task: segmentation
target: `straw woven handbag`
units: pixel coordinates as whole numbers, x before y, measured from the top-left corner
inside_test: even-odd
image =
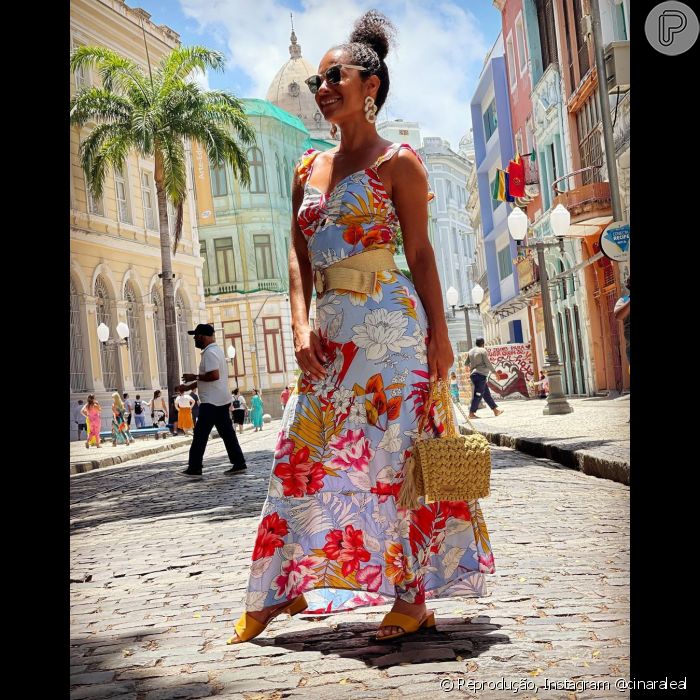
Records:
[[[418,508],[418,497],[424,497],[426,503],[438,501],[468,501],[487,497],[490,492],[491,459],[489,443],[483,435],[476,433],[466,436],[459,434],[456,427],[447,382],[440,380],[431,384],[424,412],[419,421],[418,434],[414,442],[413,455],[405,461],[405,478],[398,496],[398,505],[405,508]],[[445,416],[446,430],[443,437],[427,438],[422,435],[431,404],[438,399]]]

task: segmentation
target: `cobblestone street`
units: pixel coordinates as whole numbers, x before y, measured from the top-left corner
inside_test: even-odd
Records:
[[[221,440],[209,441],[202,481],[189,481],[179,473],[187,463],[186,447],[71,476],[71,699],[166,700],[197,698],[374,698],[439,697],[462,681],[461,697],[498,698],[625,698],[629,692],[615,689],[615,679],[629,676],[629,488],[622,484],[581,473],[548,460],[493,446],[492,495],[482,503],[496,562],[496,575],[486,577],[490,595],[480,599],[454,598],[428,604],[437,612],[437,629],[379,645],[370,640],[387,607],[374,607],[323,618],[280,617],[255,641],[234,647],[224,645],[241,610],[258,516],[265,497],[279,420],[257,433],[245,433],[241,440],[249,468],[245,474],[224,476],[228,464]],[[608,690],[546,690],[545,681],[609,681]],[[500,681],[522,690],[486,688],[478,691],[466,681]]]

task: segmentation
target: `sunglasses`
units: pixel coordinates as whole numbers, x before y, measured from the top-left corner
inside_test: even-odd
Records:
[[[306,79],[305,82],[312,94],[316,94],[320,88],[325,79],[327,83],[336,85],[340,83],[341,77],[341,68],[349,68],[367,72],[369,69],[363,66],[347,64],[337,64],[327,69],[325,73],[313,75]]]

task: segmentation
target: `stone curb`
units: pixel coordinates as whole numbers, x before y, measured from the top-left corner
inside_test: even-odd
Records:
[[[630,464],[622,461],[601,457],[585,450],[576,450],[549,443],[543,440],[518,437],[510,435],[485,431],[479,431],[490,443],[500,446],[511,448],[535,457],[543,457],[590,475],[611,480],[629,486],[630,482]],[[468,435],[474,432],[471,428],[460,424],[459,429],[462,434]]]
[[[70,475],[85,473],[97,469],[122,463],[143,457],[174,449],[189,447],[189,443],[184,444],[180,442],[173,444],[163,440],[162,444],[127,453],[122,455],[116,455],[101,459],[75,463],[70,465]]]

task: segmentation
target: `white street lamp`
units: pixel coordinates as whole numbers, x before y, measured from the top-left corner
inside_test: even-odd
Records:
[[[121,340],[109,340],[110,331],[107,325],[103,322],[97,326],[97,335],[99,340],[103,345],[108,346],[122,345],[123,344],[128,346],[128,338],[130,333],[128,325],[121,321],[117,326],[116,330]]]
[[[569,212],[560,202],[552,211],[550,215],[550,222],[554,235],[559,238],[567,236],[569,232],[571,217]]]
[[[523,241],[526,236],[528,227],[528,221],[527,216],[519,207],[514,207],[507,219],[507,224],[511,237],[517,242]]]
[[[120,339],[124,340],[128,339],[130,333],[128,325],[122,321],[117,325],[116,329]]]
[[[472,290],[472,298],[475,305],[480,305],[483,300],[484,296],[484,289],[477,283]]]
[[[233,345],[229,345],[227,351],[228,358],[233,361],[236,355],[236,351],[234,346]]]
[[[457,305],[459,301],[459,295],[458,290],[451,286],[446,292],[446,297],[448,305],[453,307]]]
[[[110,333],[109,329],[106,324],[100,323],[97,328],[97,332],[98,338],[102,343],[106,343],[109,338]]]

